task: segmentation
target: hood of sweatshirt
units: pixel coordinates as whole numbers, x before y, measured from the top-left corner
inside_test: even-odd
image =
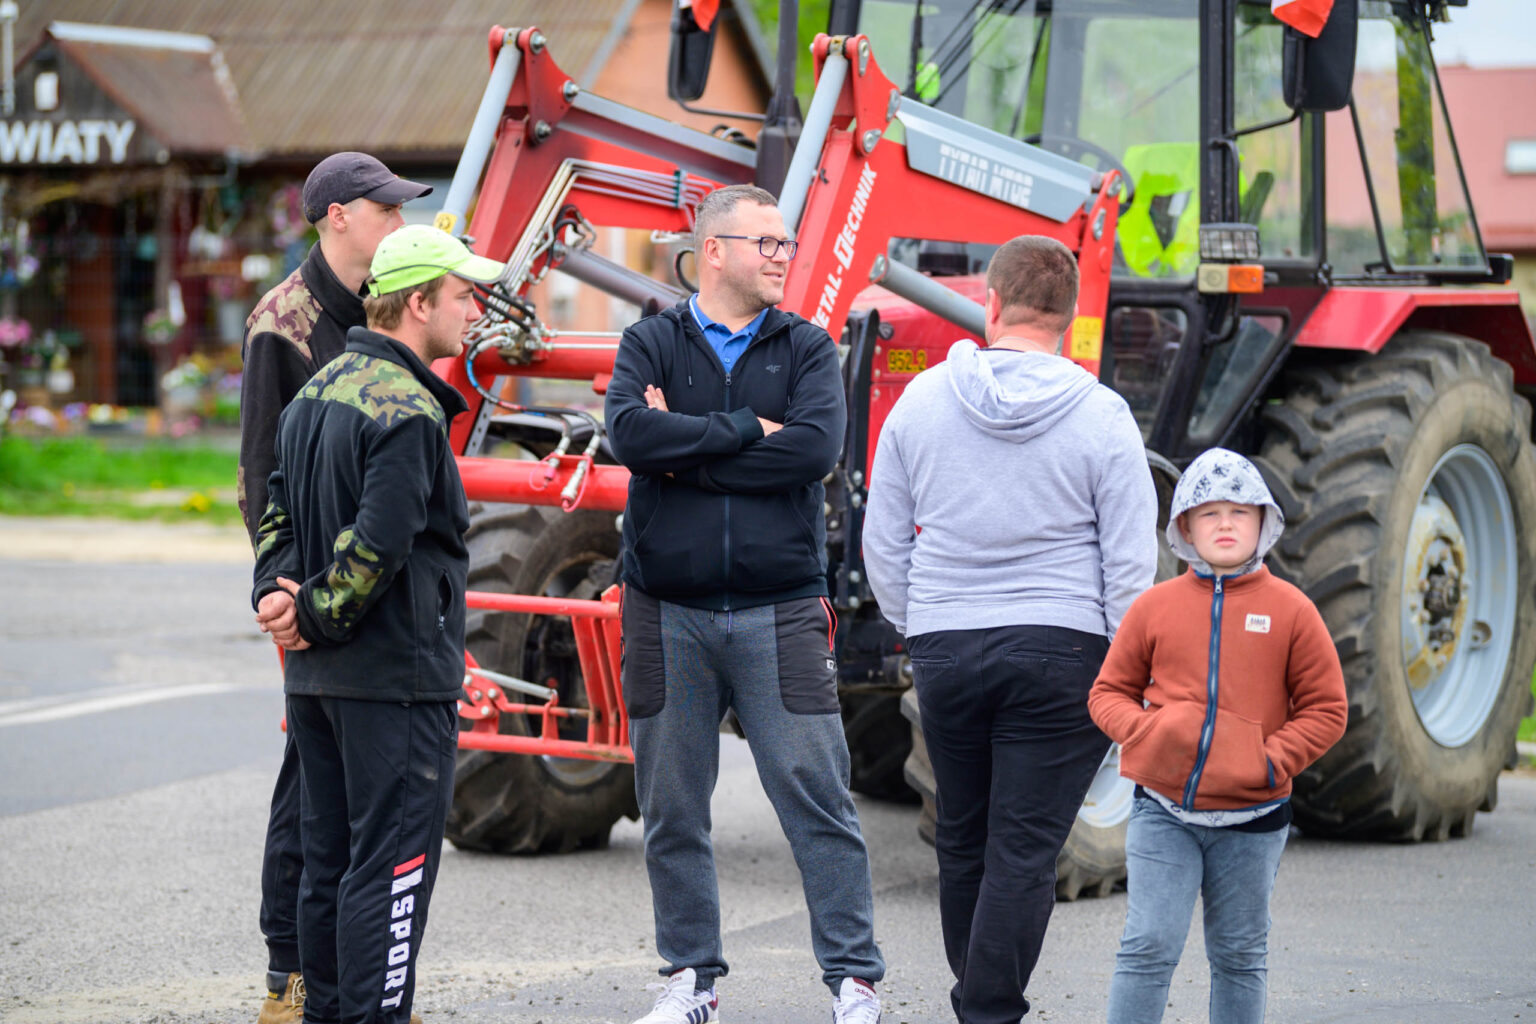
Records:
[[[951,386],[967,417],[981,430],[993,436],[1017,442],[1027,441],[1046,430],[1090,395],[1098,384],[1094,377],[1070,360],[1045,353],[980,348],[971,340],[958,341],[951,347],[946,360]]]
[[[1254,557],[1232,576],[1254,571],[1281,536],[1285,525],[1283,513],[1273,498],[1256,467],[1243,456],[1224,448],[1212,448],[1198,456],[1181,475],[1172,499],[1165,535],[1173,552],[1198,572],[1208,576],[1214,574],[1209,564],[1196,553],[1194,546],[1183,538],[1176,519],[1183,513],[1199,505],[1220,500],[1262,507],[1264,511],[1257,548]]]

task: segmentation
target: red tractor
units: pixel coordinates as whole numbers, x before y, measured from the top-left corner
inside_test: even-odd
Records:
[[[585,92],[564,72],[537,28],[491,32],[492,76],[439,223],[508,265],[462,358],[435,367],[470,400],[452,435],[472,503],[469,663],[450,838],[461,847],[523,854],[603,844],[616,820],[637,814],[619,675],[613,579],[627,480],[589,412],[516,400],[516,377],[567,378],[606,389],[618,335],[554,330],[529,300],[529,287],[553,271],[597,287],[645,313],[687,295],[684,252],[698,198],[721,183],[755,182],[771,189],[802,246],[783,304],[825,326],[840,349],[848,395],[848,444],[827,485],[828,587],[841,617],[836,639],[855,790],[896,799],[933,794],[902,639],[882,619],[862,575],[860,540],[868,469],[883,420],[907,382],[980,327],[981,271],[993,246],[1022,232],[1055,236],[1079,255],[1083,286],[1066,353],[1124,396],[1141,427],[1165,507],[1180,465],[1213,444],[1249,453],[1262,468],[1289,521],[1270,565],[1313,597],[1334,634],[1349,683],[1349,733],[1295,784],[1296,823],[1311,834],[1401,840],[1462,836],[1493,802],[1521,718],[1531,710],[1536,618],[1536,464],[1524,391],[1536,388],[1536,344],[1510,288],[1511,260],[1483,251],[1430,54],[1429,30],[1444,1],[1338,0],[1320,37],[1303,37],[1274,19],[1269,0],[1190,0],[1154,5],[1108,0],[832,0],[827,29],[812,45],[817,85],[802,122],[793,96],[796,8],[782,7],[777,92],[758,137],[701,133]],[[1124,876],[1123,841],[1131,794],[1109,755],[1058,866],[1060,896],[1107,892]],[[684,103],[701,95],[715,26],[686,6],[675,19],[669,90]],[[645,229],[677,250],[676,273],[662,280],[609,260],[592,244],[598,227]],[[1368,196],[1369,210],[1328,205],[1327,191]]]

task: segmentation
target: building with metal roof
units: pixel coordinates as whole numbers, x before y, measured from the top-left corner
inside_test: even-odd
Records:
[[[412,0],[239,0],[18,0],[14,23],[0,22],[17,57],[0,92],[0,327],[0,337],[30,336],[28,347],[0,348],[0,372],[42,401],[36,381],[41,346],[56,389],[55,404],[72,399],[154,405],[166,369],[195,349],[235,362],[245,314],[262,292],[301,260],[313,235],[297,211],[298,190],[311,165],[331,152],[369,151],[401,174],[446,187],[485,86],[489,68],[488,34],[494,25],[539,25],[561,67],[584,86],[626,104],[709,129],[720,118],[685,113],[666,100],[664,84],[671,0],[568,0],[560,5],[462,0],[425,4]],[[760,109],[768,94],[767,52],[749,10],[729,8],[708,102],[725,109]],[[426,206],[407,218],[430,221],[434,207]]]

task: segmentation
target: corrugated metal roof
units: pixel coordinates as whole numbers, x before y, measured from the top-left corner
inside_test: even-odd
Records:
[[[55,25],[53,32],[59,51],[85,71],[119,106],[132,114],[150,135],[172,152],[216,155],[234,151],[249,152],[251,145],[237,91],[221,55],[209,37],[183,33],[157,33],[114,37],[109,33],[78,31],[71,25]]]
[[[19,50],[39,41],[49,22],[60,21],[209,35],[222,50],[241,103],[251,144],[268,157],[317,155],[347,149],[406,155],[450,154],[462,147],[488,76],[487,35],[491,27],[538,24],[550,40],[551,53],[560,66],[587,85],[597,71],[593,59],[608,50],[604,41],[623,32],[631,6],[624,0],[567,0],[557,5],[524,0],[266,0],[21,0],[16,35]]]

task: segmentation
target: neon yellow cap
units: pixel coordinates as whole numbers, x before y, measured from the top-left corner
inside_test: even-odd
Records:
[[[406,225],[387,236],[378,245],[370,266],[371,276],[367,284],[369,294],[374,297],[416,286],[449,273],[475,283],[489,284],[497,281],[505,270],[505,264],[474,254],[458,239],[432,225]]]

